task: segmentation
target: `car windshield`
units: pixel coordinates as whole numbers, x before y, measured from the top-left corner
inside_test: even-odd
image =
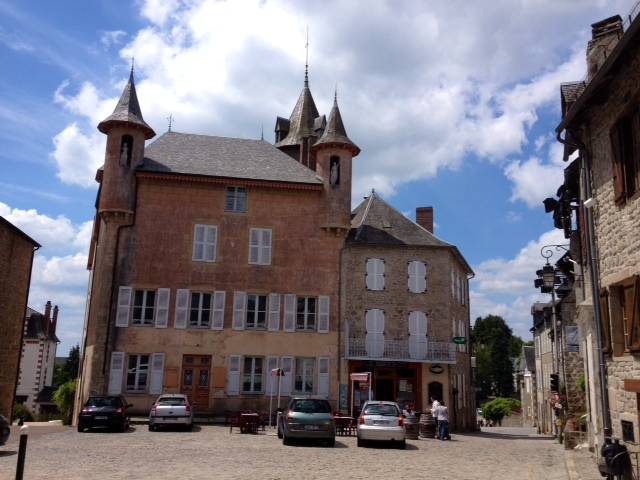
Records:
[[[371,415],[394,416],[398,416],[399,414],[397,409],[394,405],[378,404],[372,404],[366,406],[363,412],[366,415]]]
[[[158,405],[165,406],[185,406],[186,402],[185,398],[163,397],[158,400]]]
[[[88,406],[112,407],[116,407],[119,406],[119,399],[116,397],[91,397],[87,403]]]
[[[291,409],[295,412],[316,413],[330,413],[330,407],[328,402],[323,400],[306,400],[300,400],[294,401]]]

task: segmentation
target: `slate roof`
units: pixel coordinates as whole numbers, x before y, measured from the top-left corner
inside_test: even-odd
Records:
[[[360,148],[348,138],[337,103],[337,97],[334,97],[334,101],[327,125],[321,138],[313,145],[313,151],[317,151],[319,146],[324,145],[338,145],[343,146],[349,149],[354,157],[360,153]]]
[[[27,329],[24,338],[27,339],[35,339],[44,338],[52,341],[59,342],[59,340],[55,334],[50,332],[48,334],[45,329],[45,325],[46,319],[44,315],[37,313],[32,313],[27,322]]]
[[[522,359],[523,363],[523,367],[527,370],[534,376],[536,372],[535,357],[535,351],[533,346],[523,346],[523,355]]]
[[[473,273],[466,261],[455,246],[439,239],[426,229],[411,220],[380,198],[376,193],[372,192],[352,213],[351,229],[346,243],[353,245],[411,246],[425,246],[447,248],[452,249],[467,269],[468,273]]]
[[[100,132],[107,134],[113,124],[121,122],[132,123],[142,128],[145,133],[145,138],[148,139],[152,138],[156,135],[152,128],[144,121],[141,111],[136,92],[133,72],[132,68],[128,82],[115,108],[113,113],[99,124],[98,128]]]
[[[288,133],[286,137],[276,144],[277,147],[299,145],[302,138],[318,137],[316,130],[316,120],[320,116],[310,91],[308,83],[308,75],[305,74],[305,80],[303,89],[291,115],[289,120],[290,122]]]
[[[318,180],[314,171],[294,160],[266,141],[179,133],[171,131],[165,133],[145,148],[145,158],[138,170],[145,172],[165,173],[220,177],[232,179],[255,180],[316,185],[323,185],[322,181]]]

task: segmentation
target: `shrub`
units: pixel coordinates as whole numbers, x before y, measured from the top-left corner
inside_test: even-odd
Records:
[[[73,411],[74,399],[76,391],[76,379],[65,383],[58,388],[54,394],[53,398],[60,411],[64,416],[63,417],[67,421],[64,423],[71,424],[71,416]]]
[[[19,420],[20,417],[23,417],[24,421],[33,422],[34,420],[34,416],[32,412],[24,404],[14,403],[13,412],[13,420]]]
[[[522,405],[519,401],[511,398],[501,398],[501,397],[482,405],[483,418],[500,422],[504,417],[510,415],[514,407],[518,408]]]

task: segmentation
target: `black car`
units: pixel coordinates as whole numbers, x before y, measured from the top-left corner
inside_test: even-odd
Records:
[[[8,419],[7,418],[0,414],[0,445],[4,445],[8,439],[10,434],[10,423]]]
[[[78,432],[83,432],[86,428],[101,427],[105,427],[119,431],[125,431],[130,425],[130,417],[127,413],[127,409],[133,406],[133,404],[128,404],[122,395],[103,395],[101,396],[90,396],[79,415],[77,427]]]

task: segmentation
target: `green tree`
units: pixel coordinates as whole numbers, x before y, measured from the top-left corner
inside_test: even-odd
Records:
[[[500,423],[504,417],[509,416],[513,410],[513,407],[520,407],[521,403],[517,400],[510,398],[496,398],[496,399],[483,405],[482,410],[482,416],[486,419],[493,420]]]
[[[480,348],[476,350],[477,385],[480,389],[478,393],[478,399],[487,398],[491,396],[500,397],[508,397],[514,393],[513,365],[511,352],[517,347],[522,348],[522,341],[513,341],[514,337],[511,329],[501,316],[489,315],[483,318],[477,317],[473,329],[473,337]],[[513,356],[518,357],[519,353]]]
[[[69,350],[68,356],[65,363],[54,362],[53,386],[60,386],[69,381],[77,378],[79,366],[79,345],[76,345]]]
[[[76,392],[77,380],[75,379],[67,382],[60,386],[53,395],[53,399],[61,413],[64,414],[67,419],[66,423],[71,425],[71,417],[73,410],[75,394]]]

